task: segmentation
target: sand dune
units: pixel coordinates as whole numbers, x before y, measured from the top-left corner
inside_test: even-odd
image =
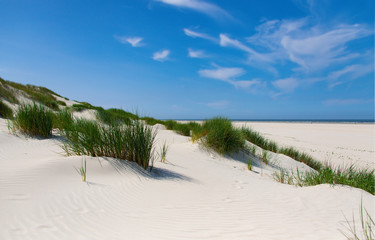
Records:
[[[0,119],[0,239],[189,239],[345,239],[339,230],[344,230],[345,216],[351,219],[353,212],[357,221],[361,201],[374,218],[375,196],[361,190],[345,186],[336,186],[322,185],[303,188],[281,184],[273,180],[271,175],[274,167],[257,166],[254,172],[248,170],[240,155],[233,159],[221,156],[203,149],[197,144],[193,144],[190,139],[161,128],[158,133],[157,148],[165,141],[170,145],[166,163],[155,161],[153,172],[145,171],[135,164],[108,158],[99,158],[87,157],[87,183],[82,182],[74,167],[80,167],[82,156],[65,156],[58,137],[45,140],[41,140],[12,135],[8,133],[5,120]],[[296,167],[279,157],[274,155],[274,160],[279,160],[291,168]]]

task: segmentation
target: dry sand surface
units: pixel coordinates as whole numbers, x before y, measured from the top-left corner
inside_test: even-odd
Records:
[[[97,158],[87,157],[87,183],[82,182],[74,167],[80,167],[82,156],[66,156],[60,147],[61,143],[58,137],[44,140],[33,139],[9,134],[5,120],[0,119],[0,239],[85,239],[89,240],[102,239],[274,239],[300,240],[317,239],[347,239],[338,231],[345,229],[345,217],[351,219],[353,213],[357,223],[361,200],[374,219],[374,196],[359,189],[343,186],[322,185],[302,188],[278,183],[271,178],[273,168],[254,163],[254,171],[249,171],[240,156],[236,156],[232,159],[220,156],[200,148],[198,144],[192,144],[191,139],[160,128],[158,135],[157,149],[165,140],[169,146],[166,163],[156,162],[152,172],[142,170],[135,164],[108,158]],[[290,129],[291,137],[299,140],[284,143],[292,145],[300,143],[307,148],[316,149],[323,152],[327,151],[325,142],[332,141],[324,138],[316,145],[309,146],[305,135],[298,136],[298,129]],[[280,155],[272,155],[273,161],[285,166],[307,170],[309,168]],[[342,147],[369,150],[368,143],[351,146],[346,144],[336,145]],[[267,137],[286,140],[288,135],[278,134],[269,130]],[[360,139],[361,133],[352,130],[356,137]],[[305,134],[314,134],[314,130]],[[263,125],[258,124],[259,131]]]
[[[375,124],[335,123],[299,123],[277,122],[234,122],[234,126],[247,126],[263,134],[268,139],[275,141],[281,146],[292,146],[313,156],[316,160],[324,162],[327,161],[337,166],[353,164],[359,167],[366,168],[375,169]]]

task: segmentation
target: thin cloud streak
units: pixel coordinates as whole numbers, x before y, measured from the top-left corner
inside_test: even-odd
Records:
[[[193,58],[205,58],[208,56],[203,52],[205,51],[200,50],[196,50],[189,48],[188,49],[188,57]]]
[[[144,45],[144,44],[140,42],[144,39],[141,37],[119,37],[121,36],[117,37],[118,36],[114,37],[119,41],[124,44],[128,43],[129,44],[133,47],[140,47]]]
[[[216,5],[211,3],[206,2],[202,0],[155,0],[155,1],[163,3],[169,5],[181,8],[185,8],[200,12],[218,20],[227,19],[233,20],[233,17],[223,9]]]

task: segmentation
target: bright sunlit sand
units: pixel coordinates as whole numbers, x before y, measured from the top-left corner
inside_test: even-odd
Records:
[[[268,0],[260,1],[238,0],[212,0],[20,1],[0,0],[0,240],[375,240],[375,179],[374,0],[347,1],[333,0]]]

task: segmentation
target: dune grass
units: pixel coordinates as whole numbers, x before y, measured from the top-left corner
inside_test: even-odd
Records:
[[[139,118],[144,121],[145,121],[145,123],[151,126],[155,125],[156,124],[164,124],[164,121],[160,120],[150,117],[141,117],[143,118]]]
[[[13,130],[19,130],[22,132],[31,136],[49,137],[52,133],[54,115],[52,111],[34,103],[33,105],[20,105],[18,109],[14,118],[13,125]]]
[[[81,167],[78,169],[79,168],[75,168],[78,173],[78,175],[79,173],[81,177],[83,182],[86,182],[87,174],[87,168],[86,159],[82,159]]]
[[[52,95],[56,95],[59,96],[59,95],[52,91],[44,87],[40,87],[32,85],[24,85],[22,84],[9,81],[4,81],[7,85],[24,92],[29,97],[33,100],[38,102],[54,110],[59,110],[59,106],[57,101],[56,98]]]
[[[316,170],[319,170],[322,166],[322,164],[310,156],[308,154],[299,152],[299,151],[292,147],[286,147],[280,148],[275,142],[268,140],[265,138],[259,133],[249,128],[241,127],[241,131],[244,136],[246,140],[264,149],[272,152],[277,153],[283,154],[292,158],[307,165]]]
[[[19,104],[19,102],[14,93],[9,87],[4,79],[0,78],[0,98],[2,98],[6,100],[11,103],[18,104]]]
[[[245,142],[240,130],[234,128],[231,121],[229,119],[221,117],[215,117],[215,118],[205,121],[202,126],[201,131],[201,135],[203,136],[202,141],[204,145],[216,151],[221,154],[226,154],[232,152],[237,152],[245,147]]]
[[[302,153],[298,151],[292,147],[287,147],[283,148],[280,148],[278,152],[279,153],[283,154],[292,158],[300,162],[304,163],[312,168],[316,170],[320,170],[323,166],[321,162],[319,162],[311,157],[311,156],[305,153]]]
[[[159,154],[161,162],[165,163],[168,150],[169,147],[168,146],[166,143],[167,142],[164,142],[160,149],[160,153]]]
[[[339,184],[346,185],[362,189],[374,195],[375,193],[375,170],[359,169],[352,165],[343,168],[331,166],[327,163],[321,166],[320,171],[311,171],[303,173],[303,174],[298,171],[295,175],[295,177],[299,186],[309,186],[323,184]]]
[[[127,124],[131,123],[132,120],[140,118],[137,115],[127,112],[121,109],[112,108],[110,109],[98,109],[97,113],[98,119],[104,123],[109,124],[120,124],[124,123]]]
[[[364,209],[363,204],[361,201],[360,212],[360,229],[359,233],[356,224],[356,222],[353,215],[351,223],[345,216],[346,224],[346,226],[344,225],[347,231],[347,232],[340,230],[341,233],[349,240],[374,240],[375,238],[375,224],[374,220],[366,209]]]
[[[62,130],[70,129],[74,123],[74,121],[72,113],[67,109],[64,109],[54,114],[53,124],[53,128],[56,128]]]
[[[153,160],[154,154],[154,144],[156,133],[148,126],[141,121],[137,120],[125,125],[116,124],[107,126],[94,121],[78,119],[69,128],[62,131],[62,135],[66,137],[68,141],[63,145],[64,150],[69,154],[97,156],[106,156],[135,162],[146,169]]]
[[[7,105],[2,101],[0,99],[0,117],[6,118],[8,119],[12,119],[13,117],[13,110]]]

